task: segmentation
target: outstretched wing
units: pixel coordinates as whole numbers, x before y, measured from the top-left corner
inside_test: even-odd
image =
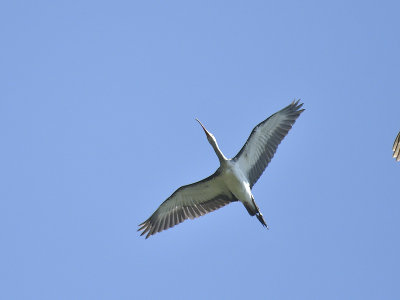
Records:
[[[187,219],[193,219],[218,209],[228,204],[237,200],[229,191],[225,189],[222,183],[222,179],[219,175],[218,169],[214,174],[198,182],[178,188],[168,199],[164,201],[154,213],[147,220],[140,224],[138,231],[142,231],[141,236],[147,233],[146,238],[158,232],[168,229],[182,222]]]
[[[400,161],[400,132],[399,132],[394,142],[393,147],[393,158],[394,158],[398,161]]]
[[[271,116],[259,124],[254,128],[245,144],[239,152],[233,159],[237,163],[248,179],[251,187],[256,183],[273,157],[279,144],[287,134],[299,116],[305,109],[300,109],[303,104],[299,104],[299,99],[298,101],[294,101],[289,105]]]

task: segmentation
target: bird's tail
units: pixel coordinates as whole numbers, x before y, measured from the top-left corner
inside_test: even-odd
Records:
[[[265,220],[256,203],[255,202],[253,195],[252,197],[252,204],[254,205],[250,205],[247,203],[243,203],[249,214],[252,216],[256,215],[257,218],[263,226],[265,226],[268,230],[269,228]]]

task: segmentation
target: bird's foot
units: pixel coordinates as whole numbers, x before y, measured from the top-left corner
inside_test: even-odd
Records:
[[[262,214],[260,212],[256,214],[257,219],[259,220],[262,225],[268,229],[269,229],[269,227],[265,221]]]

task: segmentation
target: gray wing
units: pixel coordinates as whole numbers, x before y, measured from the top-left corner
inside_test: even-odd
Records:
[[[396,160],[396,161],[400,161],[400,132],[399,132],[394,142],[392,150],[393,150],[393,158],[397,159]]]
[[[138,231],[142,231],[141,235],[147,234],[146,239],[150,236],[174,226],[188,219],[193,219],[201,216],[218,209],[228,204],[237,200],[229,191],[225,189],[222,183],[222,179],[219,175],[218,169],[214,174],[201,181],[178,188],[169,198],[162,203],[159,207],[147,220],[140,224]]]
[[[299,104],[299,100],[291,102],[291,104],[274,114],[259,124],[254,128],[245,144],[239,152],[233,159],[237,163],[248,179],[251,187],[256,183],[273,157],[279,144],[287,134],[299,116],[305,109],[300,109],[303,104]]]

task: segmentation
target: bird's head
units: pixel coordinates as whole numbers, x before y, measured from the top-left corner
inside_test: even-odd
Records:
[[[196,118],[196,119],[203,129],[209,142],[212,143],[216,144],[216,140],[214,136],[206,129],[200,121]]]

